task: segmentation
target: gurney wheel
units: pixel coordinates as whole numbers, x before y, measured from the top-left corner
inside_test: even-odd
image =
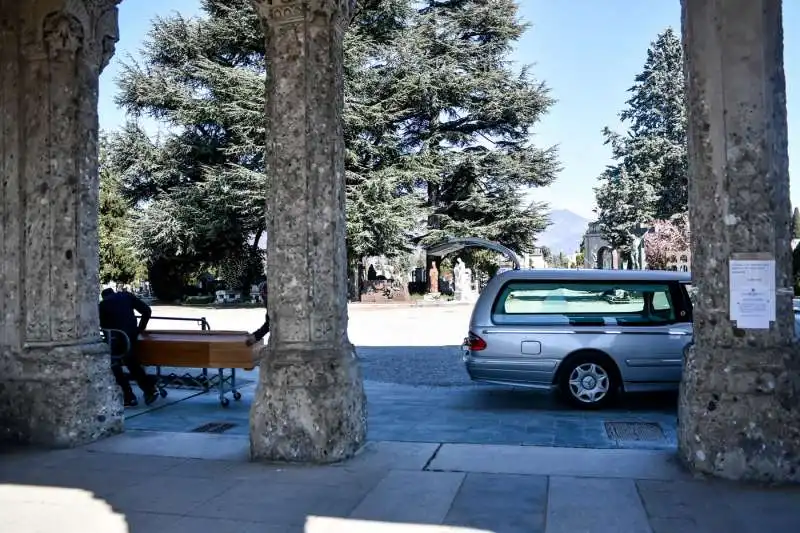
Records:
[[[241,400],[242,396],[242,395],[239,391],[235,391],[234,393],[233,391],[233,396],[234,400],[238,401]]]
[[[226,397],[224,397],[220,399],[220,402],[223,407],[228,407],[230,403],[230,400]]]

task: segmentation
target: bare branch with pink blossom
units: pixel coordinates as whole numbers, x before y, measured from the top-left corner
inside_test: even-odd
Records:
[[[644,238],[645,251],[648,268],[656,270],[667,270],[676,262],[679,255],[688,253],[690,246],[690,236],[688,219],[686,215],[673,217],[669,220],[657,220],[652,222],[650,229]]]

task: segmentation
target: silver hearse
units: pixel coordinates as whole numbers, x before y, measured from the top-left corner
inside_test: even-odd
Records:
[[[493,278],[482,292],[473,310],[468,337],[464,341],[464,362],[471,379],[475,381],[542,389],[558,388],[571,403],[581,408],[599,408],[608,404],[618,392],[673,390],[679,386],[683,364],[683,350],[692,338],[692,312],[690,274],[681,272],[616,270],[537,270],[509,270]]]

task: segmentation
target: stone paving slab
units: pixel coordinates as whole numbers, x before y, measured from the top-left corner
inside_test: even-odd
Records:
[[[633,450],[572,450],[564,457],[564,449],[551,450],[549,460],[571,462],[571,475],[554,475],[543,460],[530,461],[529,455],[514,455],[521,447],[471,446],[470,457],[477,469],[492,462],[494,457],[516,458],[516,470],[510,460],[505,463],[506,473],[430,471],[451,445],[400,443],[371,443],[354,460],[336,465],[309,467],[250,463],[244,460],[208,460],[192,458],[198,454],[189,449],[180,457],[95,451],[96,447],[49,452],[3,452],[0,456],[0,530],[18,533],[269,533],[445,533],[559,533],[563,531],[638,533],[758,533],[766,531],[800,531],[800,488],[772,489],[695,480],[684,474],[667,479],[640,479],[641,475],[664,468],[656,453]],[[602,477],[598,463],[613,462],[638,465],[638,469],[613,470],[617,478]],[[127,434],[106,441],[131,442]],[[192,437],[217,442],[212,434]],[[210,443],[195,442],[193,446],[210,449]],[[647,459],[657,466],[647,468]]]
[[[554,476],[550,478],[547,511],[547,533],[573,533],[579,531],[590,531],[594,533],[651,533],[649,522],[637,491],[636,482],[631,479],[604,479],[580,477],[566,477]]]
[[[151,461],[162,458],[166,466],[173,467],[169,459],[183,459],[182,465],[195,463],[199,466],[218,465],[230,468],[243,463],[250,469],[254,466],[246,462],[249,456],[249,438],[239,435],[221,435],[197,433],[186,433],[139,431],[134,430],[85,446],[83,450],[100,454],[88,456],[82,453],[81,457],[103,457],[103,454],[124,455],[140,455]],[[370,442],[346,465],[366,469],[393,469],[424,470],[441,445],[434,443]],[[52,459],[44,464],[50,466],[62,459]]]
[[[689,480],[672,483],[652,481],[638,481],[638,489],[651,523],[654,533],[702,533],[708,531],[744,531],[751,533],[800,531],[800,486],[793,489],[766,488],[755,486],[737,485],[716,481],[701,483]]]
[[[444,444],[428,465],[429,470],[442,471],[477,472],[503,474],[522,474],[556,476],[571,476],[609,478],[673,480],[686,478],[686,474],[677,463],[674,452],[654,450],[624,450],[523,446]]]
[[[246,460],[249,455],[249,443],[248,439],[238,435],[226,435],[216,434],[139,431],[128,431],[123,434],[89,445],[88,450],[94,452],[103,452],[120,454],[145,455],[199,459],[226,460]]]
[[[548,480],[547,476],[531,475],[508,475],[469,473],[465,477],[444,521],[447,524],[497,533],[541,533],[545,530],[548,494]]]
[[[439,524],[443,522],[465,477],[463,473],[438,473],[419,471],[402,471],[392,470],[380,482],[360,503],[351,513],[350,517],[364,520]]]

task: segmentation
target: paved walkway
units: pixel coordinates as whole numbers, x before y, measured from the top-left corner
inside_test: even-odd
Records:
[[[672,453],[658,450],[588,449],[456,444],[373,442],[355,459],[342,465],[319,467],[290,467],[248,463],[248,438],[232,435],[133,431],[80,449],[54,452],[5,452],[0,457],[0,530],[16,533],[364,533],[606,533],[758,533],[774,531],[800,532],[800,489],[770,489],[691,479],[675,462]]]
[[[630,398],[614,409],[592,412],[576,410],[564,405],[553,395],[493,386],[439,387],[417,387],[368,381],[364,383],[368,400],[369,440],[381,441],[429,442],[552,446],[561,447],[675,449],[677,416],[674,412],[675,398],[665,404],[656,403],[659,398]],[[195,391],[170,389],[167,401],[159,401],[148,409],[142,407],[127,410],[126,428],[146,431],[189,432],[208,423],[229,423],[225,433],[246,436],[249,431],[249,412],[254,390],[255,373],[244,373],[252,382],[242,388],[242,402],[232,402],[228,408],[221,407],[214,392],[199,394]],[[630,427],[646,430],[635,433]],[[615,434],[615,428],[623,428]]]
[[[383,305],[377,306],[357,306],[349,306],[348,337],[355,346],[434,346],[459,345],[467,334],[472,305],[420,306],[416,307]],[[206,318],[212,330],[253,331],[264,322],[264,308],[234,309],[214,309],[185,306],[158,306],[153,308],[154,317]],[[179,322],[156,319],[150,321],[148,329],[181,329],[196,330],[200,327],[196,321]]]

